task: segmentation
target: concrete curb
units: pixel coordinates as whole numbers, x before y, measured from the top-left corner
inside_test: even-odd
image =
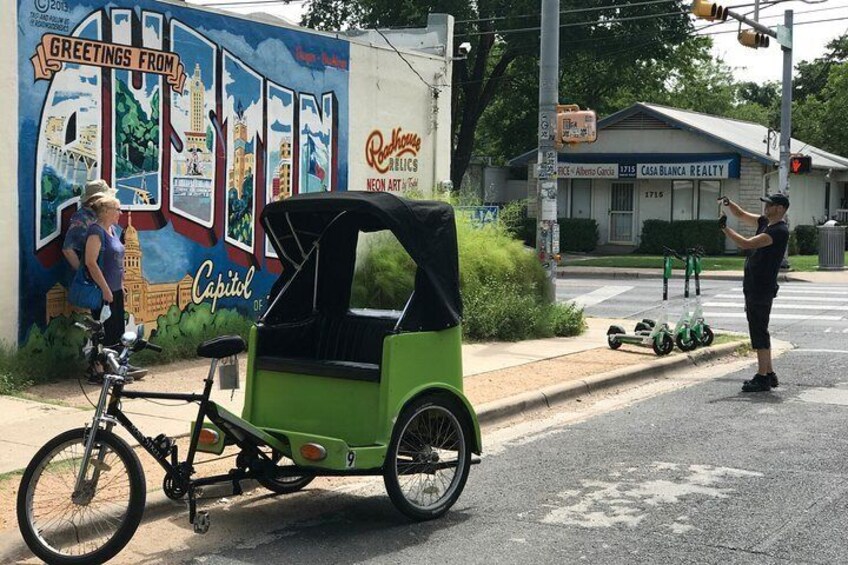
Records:
[[[579,267],[569,267],[557,269],[557,278],[562,279],[573,278],[584,279],[611,279],[615,280],[652,279],[661,279],[663,274],[659,271],[630,269],[616,269],[612,268],[596,271],[590,271],[584,270]],[[708,273],[699,275],[701,280],[713,280],[742,282],[742,275],[734,271],[727,274]],[[778,282],[808,282],[803,279],[797,278],[791,273],[779,273]]]
[[[689,353],[591,376],[587,378],[551,386],[491,402],[481,405],[477,411],[478,420],[481,425],[497,423],[522,413],[543,408],[549,408],[554,404],[617,385],[649,378],[655,378],[689,365],[697,365],[702,362],[731,355],[746,342],[740,341],[725,344]]]

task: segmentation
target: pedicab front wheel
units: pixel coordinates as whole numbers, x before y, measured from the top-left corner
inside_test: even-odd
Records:
[[[455,503],[462,491],[468,477],[471,460],[470,447],[471,433],[466,422],[464,410],[455,399],[443,396],[429,395],[414,401],[403,410],[397,422],[384,464],[383,475],[387,492],[394,505],[403,513],[414,520],[428,520],[440,517]]]
[[[115,434],[101,429],[96,430],[96,438],[81,486],[75,488],[85,449],[88,432],[80,428],[65,432],[49,441],[32,459],[22,477],[17,499],[17,515],[19,527],[24,540],[36,556],[48,563],[67,565],[103,564],[121,551],[131,539],[141,521],[146,497],[145,481],[141,465],[133,450]]]

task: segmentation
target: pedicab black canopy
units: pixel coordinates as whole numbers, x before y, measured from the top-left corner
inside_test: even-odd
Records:
[[[386,193],[352,192],[302,194],[266,205],[261,215],[261,221],[283,266],[283,272],[271,291],[271,304],[262,318],[274,323],[296,321],[317,312],[327,315],[344,315],[349,309],[359,232],[391,231],[417,265],[414,292],[404,311],[399,329],[410,331],[440,330],[458,325],[462,315],[462,304],[459,289],[458,255],[454,214],[451,206],[442,202],[409,200]]]

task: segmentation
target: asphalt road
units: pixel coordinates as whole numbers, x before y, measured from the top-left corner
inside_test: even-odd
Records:
[[[750,364],[726,375],[709,367],[694,370],[702,381],[629,403],[600,403],[594,413],[568,420],[569,404],[554,418],[516,425],[507,440],[484,436],[490,451],[475,469],[456,507],[439,521],[411,524],[398,515],[376,484],[364,492],[335,495],[319,514],[298,521],[293,508],[287,508],[288,520],[253,537],[245,532],[242,543],[190,560],[205,563],[595,563],[599,564],[682,563],[848,563],[848,457],[848,320],[840,305],[848,304],[848,286],[824,288],[791,283],[783,286],[776,312],[797,316],[775,319],[774,334],[799,346],[775,364],[783,385],[771,393],[742,394],[739,382],[752,374]],[[612,296],[586,308],[591,315],[638,317],[656,314],[649,309],[661,282],[576,281],[562,283],[558,290],[561,299]],[[719,329],[744,330],[744,318],[728,315],[742,310],[733,306],[707,306],[708,318]],[[707,282],[704,295],[708,304],[735,304],[737,283]]]

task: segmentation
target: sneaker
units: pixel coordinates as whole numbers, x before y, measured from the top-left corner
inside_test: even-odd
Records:
[[[772,388],[776,388],[779,387],[779,382],[777,377],[775,373],[774,372],[770,372],[765,375],[767,376],[769,380],[769,384]]]
[[[742,391],[745,392],[766,392],[771,390],[771,387],[769,383],[770,379],[764,375],[756,374],[753,379],[743,382]]]
[[[102,374],[96,373],[90,372],[92,373],[88,373],[87,379],[87,383],[94,385],[99,385],[98,386],[103,384],[103,379]]]
[[[149,370],[144,369],[128,364],[126,376],[130,377],[134,380],[141,380],[145,377]]]

